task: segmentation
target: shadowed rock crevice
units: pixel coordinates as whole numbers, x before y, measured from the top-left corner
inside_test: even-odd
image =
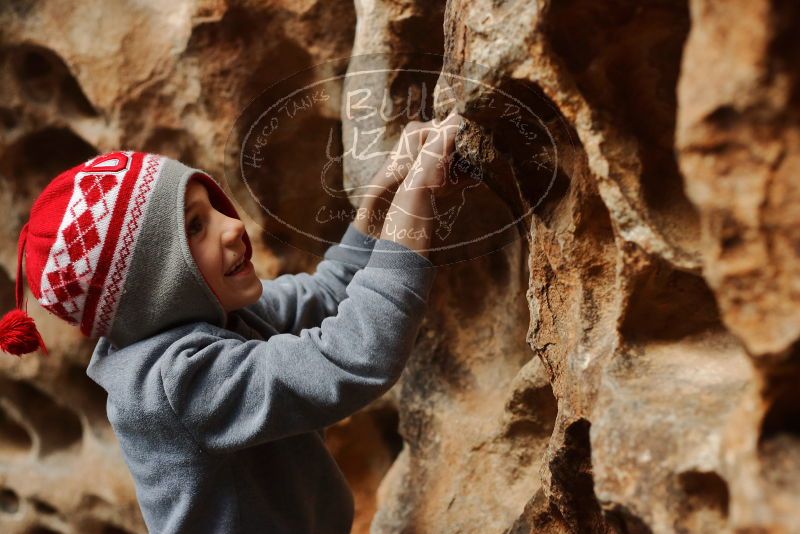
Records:
[[[677,506],[675,528],[678,533],[706,533],[710,534],[725,531],[729,509],[729,492],[727,482],[715,472],[688,471],[679,475],[678,480],[679,490],[683,497]]]
[[[0,488],[0,513],[15,514],[19,509],[20,505],[20,501],[19,497],[15,491],[9,488]]]
[[[621,333],[628,341],[661,340],[677,340],[685,336],[722,328],[714,296],[704,280],[699,276],[674,269],[665,262],[656,259],[634,279],[623,322],[621,326]]]
[[[9,132],[16,128],[19,122],[18,112],[13,109],[2,106],[0,106],[0,126],[7,132]]]
[[[365,530],[375,512],[376,506],[375,494],[380,482],[403,448],[403,441],[398,431],[398,412],[388,401],[375,404],[368,409],[362,411],[327,429],[325,433],[326,443],[356,494],[356,520],[353,527],[356,531]]]
[[[22,417],[33,433],[29,438],[33,444],[33,451],[40,459],[52,454],[67,451],[73,447],[79,447],[82,441],[83,431],[79,418],[72,410],[64,407],[49,395],[25,382],[2,379],[0,383],[0,387],[2,402],[7,403]],[[17,430],[13,442],[19,445],[25,441]]]
[[[539,444],[545,444],[549,439],[554,429],[558,410],[557,401],[539,360],[537,356],[535,361],[530,362],[520,372],[512,385],[512,394],[505,407],[506,417],[504,424],[504,437],[519,442],[520,446]]]
[[[89,520],[79,525],[81,532],[85,532],[87,534],[132,534],[132,531],[111,523],[104,521]]]
[[[609,506],[605,512],[605,516],[611,527],[613,532],[618,532],[621,534],[653,534],[652,530],[644,521],[625,506],[615,504]]]
[[[156,128],[150,134],[144,143],[143,150],[147,152],[162,154],[180,161],[196,161],[197,141],[190,136],[183,130],[175,128]]]
[[[568,425],[565,431],[563,444],[558,448],[548,464],[552,479],[551,484],[552,500],[556,505],[565,523],[574,532],[604,532],[607,528],[600,506],[594,493],[593,484],[591,449],[589,434],[591,423],[583,418]]]
[[[21,425],[17,418],[10,414],[17,412],[15,410],[9,413],[9,410],[13,410],[13,406],[9,407],[6,402],[0,399],[0,450],[4,456],[11,458],[16,457],[24,457],[30,454],[33,444],[33,440],[27,429]]]
[[[105,390],[86,375],[85,367],[72,365],[66,368],[60,378],[59,382],[65,389],[69,384],[76,387],[68,396],[69,404],[79,415],[85,428],[90,430],[100,437],[110,438],[112,434],[108,424],[106,408],[107,394]]]
[[[795,122],[798,118],[798,111],[800,104],[800,76],[797,75],[796,66],[800,60],[800,46],[796,37],[800,31],[800,4],[787,0],[776,0],[771,3],[772,9],[771,19],[774,26],[774,34],[769,45],[769,54],[773,59],[774,77],[787,76],[790,80],[790,90],[787,110],[790,114],[786,117]]]
[[[34,104],[40,105],[47,104],[54,106],[56,111],[66,117],[97,117],[98,113],[87,98],[76,79],[64,62],[55,52],[44,47],[32,45],[19,45],[6,50],[10,63],[11,70],[19,86],[20,94]]]
[[[800,378],[800,368],[793,359],[785,367],[773,370],[768,376],[767,382],[770,386],[766,398],[767,408],[761,426],[758,441],[758,454],[762,472],[771,485],[783,491],[800,492],[800,397],[797,393],[797,385]]]
[[[97,154],[97,150],[75,133],[65,128],[46,128],[21,137],[0,156],[0,174],[13,180],[13,188],[21,198],[32,199],[58,174],[88,159]]]
[[[537,84],[528,81],[507,79],[500,83],[495,93],[500,95],[490,110],[495,115],[487,121],[491,128],[494,147],[510,161],[513,171],[512,179],[522,199],[522,206],[517,206],[515,213],[526,212],[531,209],[541,212],[558,200],[567,189],[569,178],[562,159],[561,148],[565,149],[564,157],[579,144],[577,135],[556,106]]]
[[[684,46],[690,27],[689,9],[687,0],[666,0],[642,4],[632,0],[618,0],[601,5],[589,0],[571,0],[551,3],[546,15],[548,40],[575,79],[578,89],[591,108],[593,117],[606,131],[607,148],[603,148],[611,165],[610,176],[636,209],[640,209],[647,220],[671,245],[690,257],[698,252],[699,230],[698,214],[684,192],[683,180],[674,152],[674,143],[677,103],[676,90]],[[632,160],[619,151],[636,154]]]
[[[321,256],[329,246],[340,238],[348,222],[354,217],[355,211],[344,195],[328,193],[321,184],[330,190],[341,191],[343,187],[341,170],[335,166],[325,170],[327,160],[326,153],[329,140],[333,138],[332,149],[334,154],[341,154],[341,141],[338,135],[341,127],[338,121],[323,117],[319,108],[310,110],[310,115],[297,117],[291,121],[288,127],[304,133],[301,140],[290,137],[282,139],[276,137],[262,151],[264,159],[269,163],[260,168],[247,169],[247,180],[264,212],[262,222],[265,240],[279,253],[286,253],[280,270],[280,274],[308,270],[309,262],[313,263],[316,259],[310,253],[303,257],[302,250]],[[303,169],[297,167],[294,162],[303,159],[308,166]],[[291,188],[281,187],[280,183],[293,183]]]
[[[44,515],[53,515],[58,513],[58,510],[52,505],[48,503],[43,500],[36,498],[32,498],[28,500],[37,512]]]
[[[221,16],[207,19],[194,26],[184,52],[185,57],[199,61],[202,77],[207,82],[200,105],[222,110],[217,106],[238,103],[241,112],[248,102],[277,82],[311,65],[311,55],[302,41],[310,36],[291,35],[291,26],[282,23],[289,22],[290,16],[286,11],[272,6],[255,9],[251,6],[226,6]],[[243,84],[237,75],[237,84],[231,85],[229,77],[237,70],[236,61],[247,70]],[[340,23],[345,27],[353,15],[351,6],[349,9],[339,9]],[[233,102],[225,102],[215,98],[227,92]],[[342,2],[334,2],[332,8],[342,8],[347,6]],[[269,38],[265,38],[263,31],[266,26],[271,27]],[[327,13],[332,19],[334,13]]]

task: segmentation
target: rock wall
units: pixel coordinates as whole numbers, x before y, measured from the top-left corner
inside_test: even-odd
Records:
[[[229,156],[227,137],[245,104],[273,82],[326,60],[353,54],[384,73],[332,86],[336,98],[306,114],[267,152],[268,174],[255,188],[288,215],[302,212],[317,192],[321,150],[332,127],[345,150],[363,123],[344,106],[348,91],[365,87],[388,96],[389,112],[428,101],[440,116],[453,106],[469,120],[456,147],[487,179],[468,194],[452,229],[461,238],[478,228],[520,220],[491,247],[438,258],[441,264],[418,344],[399,383],[385,398],[328,431],[329,441],[357,496],[357,532],[441,532],[792,532],[800,530],[800,394],[798,247],[800,147],[798,77],[800,10],[792,1],[635,0],[497,0],[211,1],[184,1],[164,6],[114,2],[75,5],[14,2],[1,5],[0,194],[6,222],[0,234],[3,311],[12,307],[16,236],[36,193],[55,173],[98,152],[125,147],[161,152],[221,174]],[[32,304],[31,311],[55,351],[51,358],[0,359],[0,530],[11,532],[143,532],[131,483],[104,416],[104,395],[82,374],[92,346]],[[234,180],[227,184],[247,215],[250,236],[257,235],[260,276],[312,269],[318,258],[289,246],[293,237],[262,223],[254,199]],[[508,108],[485,105],[498,90],[534,112],[532,144],[517,141]],[[346,188],[366,183],[377,165],[348,154],[334,172]],[[359,70],[358,60],[312,71],[310,82]],[[377,144],[389,147],[408,116],[390,119]],[[433,104],[431,85],[453,97]],[[319,229],[331,237],[343,229],[343,223]],[[441,70],[472,84],[429,74]]]

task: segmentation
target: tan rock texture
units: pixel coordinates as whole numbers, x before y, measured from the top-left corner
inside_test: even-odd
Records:
[[[346,151],[332,175],[346,189],[369,181],[379,162],[355,157],[358,134],[375,130],[376,147],[389,148],[406,120],[456,109],[468,119],[456,147],[485,176],[439,229],[465,241],[490,228],[508,227],[492,238],[432,256],[441,264],[418,344],[398,385],[375,405],[327,430],[328,442],[355,490],[357,511],[353,532],[396,533],[691,533],[800,532],[800,229],[800,8],[790,0],[540,0],[359,0],[183,1],[174,2],[0,3],[0,199],[5,223],[0,231],[0,303],[12,308],[17,233],[36,194],[57,172],[96,153],[123,147],[162,152],[230,179],[231,133],[248,103],[275,82],[319,63],[302,78],[307,84],[327,80],[331,99],[299,117],[269,144],[252,196],[233,178],[225,182],[244,212],[257,249],[261,277],[312,269],[318,257],[298,247],[293,235],[265,220],[256,204],[267,198],[285,218],[302,216],[321,196],[318,178],[330,132],[336,149]],[[104,415],[104,394],[82,373],[93,346],[31,303],[31,311],[53,348],[53,356],[0,359],[0,532],[144,532],[132,484]],[[362,118],[346,106],[348,95],[365,90],[386,104],[385,116]],[[345,228],[342,222],[317,228],[330,239]],[[517,117],[506,103],[530,112]]]

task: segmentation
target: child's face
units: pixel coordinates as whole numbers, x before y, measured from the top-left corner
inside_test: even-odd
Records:
[[[226,274],[241,261],[245,253],[246,247],[243,237],[245,233],[244,224],[238,219],[229,217],[212,206],[205,185],[194,179],[190,179],[186,187],[185,208],[185,226],[187,238],[192,255],[203,276],[218,297],[226,313],[256,303],[261,295],[263,288],[250,260],[232,274]]]

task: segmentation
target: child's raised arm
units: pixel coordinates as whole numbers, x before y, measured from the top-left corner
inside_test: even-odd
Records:
[[[325,318],[336,314],[339,305],[346,297],[345,289],[357,271],[363,268],[367,263],[375,243],[376,239],[363,233],[350,222],[339,244],[331,246],[324,255],[323,259],[317,266],[315,273],[284,274],[271,280],[262,279],[263,293],[258,302],[249,308],[281,332],[297,334],[303,329],[318,326]]]
[[[319,325],[325,318],[336,314],[339,305],[346,297],[345,290],[356,272],[366,266],[376,239],[380,237],[386,213],[399,186],[406,177],[411,166],[417,158],[431,126],[431,122],[411,121],[404,129],[387,157],[370,182],[353,192],[352,197],[361,199],[355,220],[350,223],[340,243],[329,248],[313,274],[303,273],[282,275],[272,280],[262,280],[263,291],[260,299],[251,309],[280,332],[298,334],[301,330]]]
[[[358,410],[388,390],[398,379],[412,348],[425,312],[436,269],[428,259],[394,242],[379,240],[367,266],[356,274],[346,291],[349,297],[341,303],[338,315],[324,319],[321,326],[303,330],[298,335],[286,334],[273,335],[267,341],[232,339],[222,329],[208,324],[167,346],[160,360],[160,386],[177,418],[201,448],[210,452],[229,451],[326,427]]]

